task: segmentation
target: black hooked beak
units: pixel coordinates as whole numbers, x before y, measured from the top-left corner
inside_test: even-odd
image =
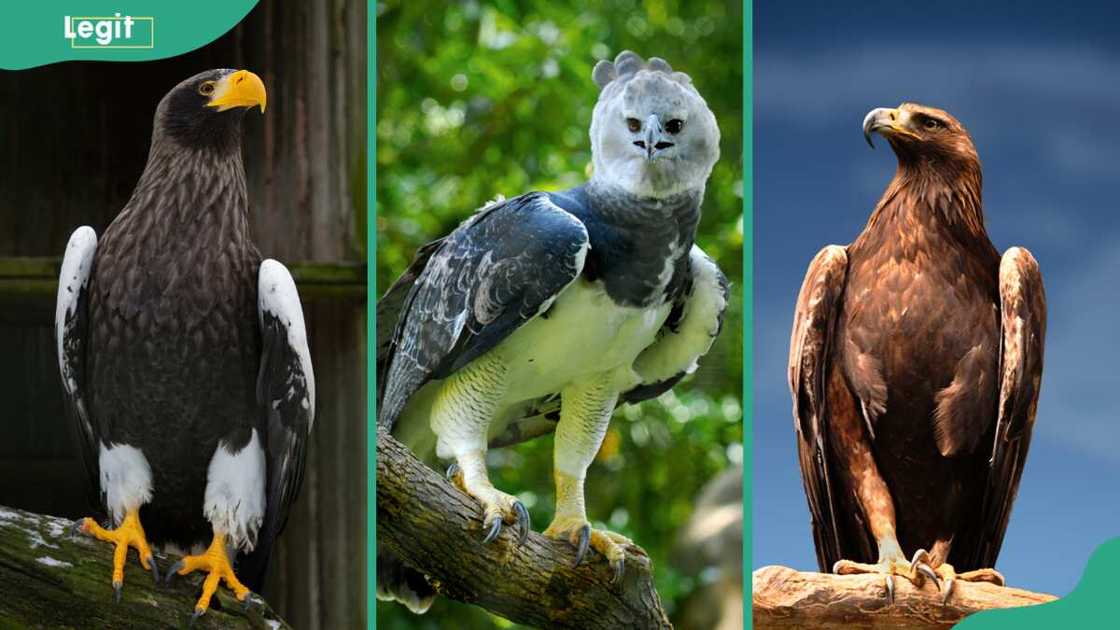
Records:
[[[647,160],[651,162],[659,151],[673,147],[674,143],[664,140],[663,131],[659,120],[656,115],[650,115],[645,122],[645,130],[644,139],[634,142],[635,146],[645,149]]]

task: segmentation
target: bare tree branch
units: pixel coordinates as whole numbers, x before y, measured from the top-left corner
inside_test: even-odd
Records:
[[[115,604],[111,580],[113,546],[73,532],[73,521],[0,507],[0,628],[185,628],[193,612],[204,575],[197,574],[176,578],[171,585],[156,585],[151,575],[140,566],[133,549],[126,563],[122,601]],[[210,610],[194,624],[193,628],[232,629],[256,628],[278,630],[291,629],[263,601],[257,601],[247,612],[227,590],[220,589],[212,601]],[[156,553],[156,559],[161,572],[166,571],[174,560]]]
[[[929,630],[948,629],[968,615],[986,609],[1034,605],[1055,600],[1055,596],[985,583],[955,582],[949,603],[944,604],[935,586],[928,582],[919,591],[908,579],[895,578],[894,605],[887,601],[883,577],[874,575],[838,575],[799,571],[783,566],[767,566],[753,572],[752,616],[755,630],[774,630],[812,627],[824,630],[856,629]]]

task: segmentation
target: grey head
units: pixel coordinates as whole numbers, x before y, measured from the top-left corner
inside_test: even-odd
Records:
[[[602,60],[593,69],[593,78],[601,90],[593,115],[590,131],[594,171],[593,181],[619,187],[626,192],[644,197],[665,197],[689,190],[702,190],[719,156],[719,131],[715,117],[687,74],[674,71],[666,61],[655,57],[645,60],[634,52],[624,50],[614,61]]]

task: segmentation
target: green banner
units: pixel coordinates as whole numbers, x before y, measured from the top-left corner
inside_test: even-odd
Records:
[[[70,0],[57,2],[11,3],[3,12],[7,30],[6,41],[0,49],[0,69],[16,70],[65,61],[144,61],[180,55],[213,41],[234,27],[256,4],[257,0],[195,0],[184,2]]]
[[[955,627],[964,630],[1039,630],[1055,628],[1097,628],[1116,627],[1114,608],[1116,597],[1116,568],[1120,566],[1120,538],[1115,538],[1101,545],[1092,556],[1078,585],[1068,596],[1048,604],[1019,608],[986,611],[969,617]]]

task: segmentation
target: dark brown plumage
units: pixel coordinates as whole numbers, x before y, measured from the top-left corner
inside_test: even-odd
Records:
[[[238,140],[223,151],[187,151],[165,134],[162,124],[157,127],[148,164],[128,204],[101,237],[92,276],[89,312],[89,405],[94,419],[101,423],[103,440],[144,445],[158,491],[140,512],[154,543],[169,541],[187,549],[210,536],[211,528],[201,512],[210,456],[222,439],[239,449],[247,443],[260,415],[255,388],[262,350],[257,311],[257,275],[261,257],[250,238],[247,193]],[[240,112],[224,117],[233,135],[240,136]],[[152,430],[155,410],[161,410],[157,430]],[[183,458],[185,444],[199,455]],[[172,111],[165,111],[161,119],[173,117]]]
[[[981,164],[966,129],[945,111],[906,103],[897,109],[871,111],[864,124],[865,134],[882,133],[898,157],[898,169],[862,233],[849,247],[828,246],[812,261],[798,299],[792,336],[789,372],[802,473],[811,513],[818,560],[822,571],[885,573],[891,590],[891,574],[904,575],[919,583],[927,576],[941,584],[947,598],[954,579],[1003,580],[994,570],[955,574],[995,566],[1027,452],[1037,403],[1045,332],[1045,298],[1037,263],[1026,249],[1012,248],[1001,258],[986,234],[981,203]],[[910,563],[906,556],[925,549]]]
[[[262,260],[250,237],[246,180],[241,157],[241,119],[249,107],[266,107],[264,83],[252,72],[221,69],[201,73],[175,86],[156,107],[149,160],[130,200],[99,240],[91,227],[79,227],[71,237],[61,269],[56,315],[57,352],[67,405],[75,421],[92,489],[108,527],[84,518],[80,530],[115,545],[113,587],[120,599],[127,548],[136,547],[142,565],[158,579],[159,571],[148,542],[196,551],[172,565],[169,575],[205,570],[212,575],[196,605],[195,616],[205,613],[220,577],[241,602],[262,585],[270,554],[300,487],[307,438],[314,419],[314,379],[298,293],[289,272],[275,260]],[[196,553],[210,541],[206,555]]]

